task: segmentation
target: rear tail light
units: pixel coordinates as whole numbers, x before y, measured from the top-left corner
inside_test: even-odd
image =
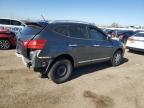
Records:
[[[27,48],[39,50],[39,49],[43,49],[47,41],[48,40],[41,40],[37,39],[39,40],[29,40],[24,42],[24,46]]]

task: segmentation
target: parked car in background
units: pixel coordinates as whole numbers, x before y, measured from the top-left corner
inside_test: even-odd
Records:
[[[107,35],[112,36],[112,33],[114,33],[114,30],[105,29],[104,31]]]
[[[104,32],[113,39],[115,40],[119,40],[118,35],[119,37],[119,34],[124,30],[117,30],[119,29],[112,30],[106,29]]]
[[[7,49],[14,48],[16,45],[16,37],[15,33],[8,30],[3,30],[1,31],[0,32],[0,49]]]
[[[128,38],[134,35],[136,33],[133,31],[129,31],[125,30],[127,31],[121,31],[118,35],[119,39],[122,43],[126,44]]]
[[[7,19],[0,19],[0,30],[4,30],[7,29],[16,33],[20,32],[26,25],[22,22],[17,20]]]
[[[115,40],[111,40],[104,32],[95,26],[91,24],[87,23],[72,21],[55,21],[51,22],[35,22],[28,25],[22,32],[20,36],[18,36],[17,47],[17,53],[19,53],[23,59],[24,63],[29,67],[31,67],[32,66],[35,71],[41,71],[43,75],[47,75],[50,79],[56,83],[60,83],[64,82],[68,80],[72,72],[73,68],[80,66],[89,64],[93,63],[97,63],[101,62],[108,61],[114,66],[116,66],[120,65],[124,54],[124,50],[123,45],[119,42]]]
[[[129,37],[127,43],[126,44],[126,48],[128,48],[130,50],[140,51],[144,52],[144,32],[140,32],[136,34],[131,37]]]

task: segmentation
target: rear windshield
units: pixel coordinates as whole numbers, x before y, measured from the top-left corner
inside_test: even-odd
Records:
[[[23,40],[27,40],[31,39],[40,32],[47,26],[47,23],[41,22],[37,22],[39,23],[27,23],[27,27],[25,29],[24,27],[24,31],[23,29],[21,33],[21,37]]]
[[[138,33],[133,36],[140,37],[144,37],[144,33]]]

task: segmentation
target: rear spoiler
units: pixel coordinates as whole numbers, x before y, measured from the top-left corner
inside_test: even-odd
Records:
[[[35,22],[26,22],[24,23],[28,26],[33,26],[43,28],[46,26],[47,26],[48,22],[46,21],[39,21]]]

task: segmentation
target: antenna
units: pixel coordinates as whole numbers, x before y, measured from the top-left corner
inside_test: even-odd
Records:
[[[42,17],[44,21],[46,21],[43,15],[40,16]]]

